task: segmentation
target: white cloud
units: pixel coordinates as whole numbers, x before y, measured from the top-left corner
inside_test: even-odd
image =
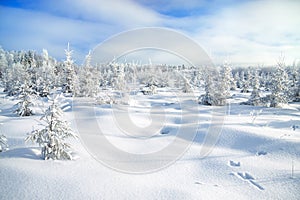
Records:
[[[27,10],[4,7],[0,7],[0,43],[4,48],[15,49],[38,49],[47,48],[50,54],[59,58],[63,57],[65,45],[69,41],[74,49],[74,55],[80,64],[88,51],[100,42],[119,32],[134,28],[153,26],[161,26],[173,28],[189,35],[213,55],[214,62],[221,63],[227,58],[233,63],[248,64],[275,64],[278,57],[281,53],[285,54],[289,63],[300,57],[300,17],[299,13],[300,3],[296,1],[254,1],[223,4],[210,3],[206,1],[184,1],[176,0],[159,9],[160,2],[156,1],[152,4],[143,0],[136,1],[126,0],[113,0],[109,1],[99,0],[88,0],[84,1],[76,0],[55,0],[51,1],[40,1],[27,7]],[[154,10],[153,7],[160,11],[164,9],[169,11],[181,9],[185,10],[206,9],[211,11],[203,15],[198,14],[186,17],[165,16]]]
[[[46,47],[51,55],[60,59],[64,57],[64,49],[66,45],[69,41],[74,49],[74,54],[80,63],[84,57],[84,54],[87,54],[89,49],[93,48],[97,44],[111,35],[118,33],[121,29],[108,23],[92,22],[79,20],[51,15],[49,14],[35,11],[5,7],[0,7],[1,13],[0,33],[1,37],[0,41],[4,48],[7,47],[12,50],[29,49],[41,50]]]
[[[112,24],[126,28],[132,28],[138,26],[152,26],[160,24],[161,20],[161,16],[155,12],[138,4],[133,1],[127,0],[113,0],[109,1],[105,0],[63,0],[65,1],[57,0],[50,1],[40,1],[41,7],[46,8],[46,11],[71,17],[72,18],[77,18],[90,21],[95,21],[104,23],[108,23]]]
[[[217,57],[216,62],[222,62],[220,61],[229,55],[233,63],[246,63],[253,64],[257,63],[271,64],[275,64],[278,57],[281,53],[286,54],[287,62],[291,63],[295,59],[300,57],[299,53],[300,39],[300,19],[299,12],[300,4],[296,1],[255,1],[235,6],[229,7],[204,20],[206,25],[211,28],[205,29],[199,29],[197,34],[194,35],[198,42],[202,44],[213,52]]]

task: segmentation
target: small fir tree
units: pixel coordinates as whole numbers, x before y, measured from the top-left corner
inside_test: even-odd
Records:
[[[91,65],[91,56],[90,51],[86,58],[84,67],[80,69],[78,73],[79,85],[79,89],[80,90],[76,91],[76,96],[95,97],[96,97],[99,92],[100,86],[100,76],[99,72],[96,68]]]
[[[260,87],[259,74],[257,70],[256,69],[253,81],[253,88],[250,98],[247,103],[247,104],[251,105],[258,106],[262,105],[262,99],[260,93]]]
[[[72,58],[72,54],[73,52],[74,51],[70,50],[69,42],[66,50],[65,51],[66,59],[64,62],[64,74],[65,78],[63,88],[63,92],[66,93],[70,93],[72,96],[74,92],[75,77],[74,62]]]
[[[18,94],[19,102],[15,105],[17,105],[17,109],[14,111],[20,116],[28,116],[33,115],[33,112],[31,108],[34,104],[33,101],[34,103],[35,96],[33,91],[26,82],[21,86],[20,91],[21,89],[19,96]]]
[[[231,68],[229,64],[226,61],[225,63],[222,70],[222,75],[221,79],[222,83],[222,87],[224,87],[225,96],[226,98],[230,97],[230,92],[229,94],[230,89],[234,88],[234,81]]]
[[[72,157],[70,149],[70,146],[65,140],[71,137],[77,137],[73,132],[70,127],[67,121],[64,120],[63,111],[58,103],[58,96],[55,98],[51,100],[51,104],[45,112],[41,119],[44,127],[40,129],[32,131],[30,135],[26,139],[26,141],[31,140],[31,141],[39,144],[42,148],[41,152],[42,156],[45,160],[52,159],[57,159],[62,160],[67,159],[71,161]]]
[[[205,73],[205,94],[200,96],[199,99],[199,103],[205,105],[218,106],[222,106],[226,104],[226,100],[228,92],[228,86],[227,88],[225,84],[223,84],[223,80],[224,80],[221,76],[219,72],[214,71],[210,70]]]
[[[192,93],[193,91],[193,89],[189,81],[186,77],[183,77],[184,83],[183,89],[182,89],[184,93]]]
[[[278,62],[277,69],[273,77],[272,82],[271,92],[272,92],[270,96],[270,106],[273,107],[279,107],[283,104],[284,104],[288,103],[289,97],[289,84],[288,75],[285,70],[284,67],[284,62]]]

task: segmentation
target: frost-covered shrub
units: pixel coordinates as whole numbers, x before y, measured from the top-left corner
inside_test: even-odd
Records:
[[[0,135],[0,152],[4,151],[8,149],[7,139],[5,135]]]
[[[71,137],[77,137],[73,132],[70,127],[67,121],[64,120],[63,110],[59,106],[57,101],[57,97],[53,99],[51,104],[45,112],[41,119],[43,127],[44,128],[32,131],[30,135],[25,139],[26,141],[30,140],[38,144],[42,147],[41,153],[43,158],[46,160],[51,159],[65,159],[72,160],[71,150],[70,152],[70,146],[65,140]]]

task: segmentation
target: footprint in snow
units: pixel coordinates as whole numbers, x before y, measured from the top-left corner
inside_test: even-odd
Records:
[[[240,162],[237,162],[230,160],[229,163],[230,166],[235,167],[240,167]]]
[[[265,151],[258,151],[256,154],[257,156],[266,155],[268,153]]]
[[[233,173],[234,175],[243,180],[248,182],[250,184],[256,188],[260,190],[264,190],[264,189],[261,185],[254,181],[255,179],[252,175],[246,172],[237,172],[239,173],[234,174],[236,173]]]

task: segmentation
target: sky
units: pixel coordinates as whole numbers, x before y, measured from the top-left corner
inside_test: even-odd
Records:
[[[43,48],[48,50],[49,54],[59,60],[64,60],[64,50],[69,42],[73,53],[73,57],[76,63],[80,64],[84,62],[85,55],[98,44],[121,32],[144,27],[162,27],[172,29],[189,37],[200,45],[208,54],[214,63],[220,64],[226,61],[234,65],[249,66],[264,66],[275,65],[280,57],[284,55],[286,64],[291,64],[300,60],[300,1],[294,0],[256,0],[249,1],[241,0],[174,0],[170,1],[164,0],[60,0],[43,1],[22,0],[0,0],[0,45],[7,50],[35,50],[41,53]]]

